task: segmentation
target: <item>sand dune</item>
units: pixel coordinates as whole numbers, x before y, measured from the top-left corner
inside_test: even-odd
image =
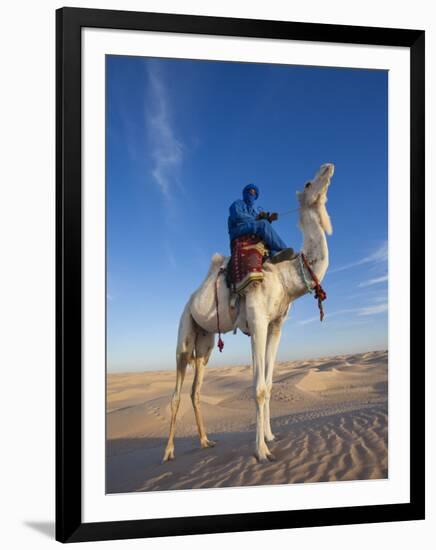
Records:
[[[258,464],[254,456],[255,407],[252,397],[251,366],[215,368],[207,370],[201,398],[202,410],[209,437],[218,443],[213,449],[199,449],[195,420],[189,394],[193,376],[192,368],[186,376],[179,413],[175,446],[176,460],[161,465],[170,419],[170,400],[175,380],[175,372],[162,371],[108,375],[107,394],[107,492],[120,492],[256,485],[264,485],[341,480],[378,479],[387,477],[387,445],[388,427],[387,404],[387,351],[279,363],[276,368],[271,404],[272,428],[278,439],[269,445],[277,460],[267,464]]]

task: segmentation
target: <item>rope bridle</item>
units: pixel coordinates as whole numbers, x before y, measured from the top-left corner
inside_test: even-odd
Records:
[[[324,317],[324,313],[323,306],[322,302],[327,299],[327,295],[322,287],[316,275],[312,269],[304,253],[300,252],[298,256],[300,265],[300,268],[303,280],[309,293],[314,293],[314,297],[318,302],[318,306],[320,313],[320,321],[322,322]],[[313,281],[313,285],[307,280],[304,268],[305,267],[309,273]]]
[[[281,212],[278,215],[281,217],[288,215],[292,213],[294,213],[300,210],[300,207],[298,207],[287,211]]]
[[[304,253],[302,252],[298,255],[300,266],[301,274],[306,287],[309,293],[314,293],[314,297],[318,300],[318,305],[320,313],[320,321],[322,322],[324,318],[324,313],[323,306],[322,302],[327,299],[327,295],[322,287],[316,275],[312,269]],[[299,207],[280,213],[280,216],[284,216],[298,211],[301,208]],[[305,272],[304,267],[306,268],[310,275],[313,281],[314,286],[307,280]]]
[[[322,322],[324,318],[323,302],[328,296],[322,287],[316,275],[310,265],[306,256],[303,252],[299,252],[298,257],[300,266],[301,274],[307,290],[310,293],[314,293],[314,297],[318,302],[318,306],[320,313],[320,321]],[[217,345],[221,353],[224,347],[224,343],[221,337],[218,292],[218,280],[220,275],[225,272],[225,268],[221,266],[217,274],[215,281],[215,299],[217,323],[218,340]],[[309,282],[306,276],[304,268],[306,268],[313,282]]]

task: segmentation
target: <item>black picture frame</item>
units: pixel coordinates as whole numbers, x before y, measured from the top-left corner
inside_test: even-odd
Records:
[[[425,519],[424,496],[424,451],[425,413],[424,390],[424,298],[423,294],[424,230],[424,194],[425,84],[425,32],[417,30],[365,27],[153,13],[70,8],[61,8],[56,13],[56,257],[56,539],[62,542],[72,542],[213,533],[348,524],[384,522]],[[84,27],[277,39],[406,47],[410,49],[411,73],[410,77],[411,135],[410,159],[411,219],[411,258],[410,409],[410,499],[409,503],[207,516],[82,523],[82,430],[81,395],[82,379],[80,367],[82,360],[82,213],[81,163],[82,157],[81,126],[81,56],[82,46],[81,31]]]

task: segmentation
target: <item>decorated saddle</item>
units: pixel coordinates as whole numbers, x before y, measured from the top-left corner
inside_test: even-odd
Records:
[[[262,240],[256,235],[249,234],[233,239],[231,243],[231,258],[228,265],[227,272],[227,282],[230,289],[234,292],[240,294],[252,281],[262,281],[264,276],[262,266],[263,262],[268,255],[268,250]]]

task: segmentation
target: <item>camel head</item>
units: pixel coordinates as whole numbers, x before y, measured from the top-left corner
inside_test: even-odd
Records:
[[[331,178],[334,172],[334,164],[330,163],[322,164],[314,178],[306,183],[303,191],[298,191],[297,196],[300,203],[300,215],[304,212],[309,210],[314,212],[318,215],[320,224],[326,233],[331,234],[332,232],[332,228],[329,216],[326,209],[327,193]]]

